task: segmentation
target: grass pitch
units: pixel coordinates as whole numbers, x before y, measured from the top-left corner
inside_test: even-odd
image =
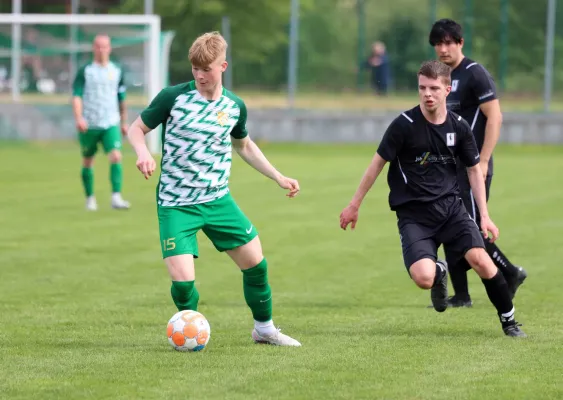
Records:
[[[505,338],[477,275],[469,273],[474,308],[437,313],[427,307],[430,293],[414,287],[403,266],[395,218],[387,207],[387,188],[384,175],[367,197],[355,232],[342,232],[338,226],[338,214],[349,200],[377,146],[325,146],[263,145],[264,152],[283,173],[300,179],[302,194],[290,201],[278,187],[235,158],[231,183],[233,195],[259,230],[269,264],[276,324],[303,343],[303,347],[295,349],[254,345],[251,340],[252,319],[243,299],[241,274],[226,256],[216,252],[204,236],[200,237],[201,257],[197,262],[197,284],[201,295],[200,310],[209,320],[213,331],[208,348],[200,354],[175,353],[166,341],[166,322],[176,311],[169,295],[169,281],[161,258],[154,201],[156,177],[147,182],[135,169],[133,153],[126,151],[124,194],[134,207],[128,212],[112,211],[109,205],[108,164],[100,156],[95,173],[99,212],[85,213],[81,188],[78,148],[76,144],[0,144],[1,166],[0,193],[0,398],[5,399],[321,399],[555,399],[563,397],[563,331],[561,262],[563,147],[500,147],[497,153],[490,208],[493,219],[501,229],[499,244],[511,258],[528,269],[529,278],[516,296],[517,317],[530,337],[522,341]]]

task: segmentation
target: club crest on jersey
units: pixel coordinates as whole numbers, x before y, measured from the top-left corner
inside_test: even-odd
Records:
[[[226,112],[220,111],[218,112],[217,113],[217,119],[218,123],[222,126],[226,125],[228,122],[229,116]]]
[[[459,81],[460,80],[453,80],[451,86],[451,90],[452,92],[456,92],[458,87]]]
[[[454,146],[455,144],[455,133],[447,133],[446,136],[447,146]]]

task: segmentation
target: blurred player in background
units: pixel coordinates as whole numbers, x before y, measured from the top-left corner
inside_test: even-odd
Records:
[[[463,44],[462,27],[451,19],[441,19],[434,24],[429,35],[429,42],[434,48],[439,59],[452,68],[452,89],[447,98],[447,108],[462,116],[470,125],[480,153],[480,163],[485,183],[487,201],[489,196],[493,173],[493,152],[499,137],[502,121],[502,114],[494,82],[489,72],[481,65],[463,55],[462,50]],[[511,263],[495,243],[485,241],[487,252],[506,279],[512,298],[527,276],[526,270]],[[450,276],[455,293],[449,300],[449,307],[467,307],[472,305],[468,287],[467,272],[471,267],[463,258],[458,265],[450,265]],[[480,211],[476,204],[475,197],[470,185],[467,173],[463,165],[459,164],[458,176],[463,202],[474,221],[480,221]]]
[[[254,317],[254,328],[251,334],[255,342],[286,346],[301,346],[298,341],[282,333],[274,325],[272,318],[272,293],[268,280],[268,265],[263,253],[257,230],[231,196],[228,184],[230,173],[233,147],[245,162],[289,192],[288,197],[294,197],[299,191],[298,182],[281,174],[270,163],[249,136],[246,128],[247,110],[243,101],[222,86],[222,73],[227,69],[226,54],[228,44],[217,31],[198,37],[189,50],[189,56],[195,80],[163,89],[130,127],[128,137],[137,154],[137,167],[147,180],[157,167],[145,143],[145,134],[163,124],[163,142],[160,178],[158,184],[157,206],[162,254],[172,281],[171,296],[178,310],[197,310],[199,297],[195,282],[194,258],[198,257],[197,233],[202,229],[218,251],[226,252],[242,272],[244,297]]]
[[[355,229],[361,203],[386,164],[390,162],[387,179],[390,190],[389,199],[390,208],[396,212],[405,266],[412,280],[422,289],[430,289],[432,303],[435,311],[442,312],[448,309],[447,264],[454,264],[463,258],[475,270],[481,279],[491,302],[496,309],[505,335],[513,337],[526,337],[515,320],[513,303],[505,279],[486,252],[484,242],[497,240],[498,230],[488,215],[484,183],[477,146],[469,125],[464,119],[446,108],[446,97],[450,91],[450,68],[439,61],[423,62],[418,74],[420,104],[398,116],[389,126],[349,205],[340,214],[340,227],[345,230],[349,224]],[[472,220],[459,196],[457,166],[461,163],[466,168],[470,183],[481,211],[479,226]],[[443,244],[447,262],[437,260],[437,250]]]
[[[122,198],[121,192],[122,186],[122,135],[126,134],[128,129],[125,99],[126,90],[125,88],[123,70],[110,60],[111,46],[110,38],[106,35],[97,35],[93,42],[93,61],[80,68],[74,80],[73,87],[73,111],[83,158],[82,169],[82,181],[86,198],[86,210],[95,211],[98,207],[94,192],[94,174],[93,170],[94,158],[97,152],[100,143],[110,160],[110,178],[112,190],[111,206],[115,209],[128,209],[131,205]]]

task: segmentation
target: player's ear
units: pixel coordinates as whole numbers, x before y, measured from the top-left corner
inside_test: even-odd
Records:
[[[223,61],[221,65],[221,71],[224,72],[225,72],[228,66],[228,65],[227,61]]]

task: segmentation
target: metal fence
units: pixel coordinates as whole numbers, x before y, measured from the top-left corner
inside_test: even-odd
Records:
[[[433,22],[441,18],[454,18],[464,29],[464,53],[484,65],[496,79],[504,111],[510,113],[555,113],[563,109],[563,6],[556,7],[556,0],[542,0],[533,3],[526,0],[255,0],[248,2],[217,0],[221,7],[203,7],[203,2],[175,2],[171,0],[128,0],[103,12],[130,14],[155,11],[162,19],[162,29],[176,33],[170,51],[170,83],[192,80],[187,54],[190,43],[202,32],[221,29],[229,42],[229,68],[225,76],[225,85],[243,97],[254,111],[260,108],[343,109],[347,112],[368,110],[373,113],[402,109],[416,99],[416,71],[423,60],[435,58],[434,49],[428,44],[428,33]],[[16,120],[41,126],[41,120],[53,124],[52,135],[73,136],[72,115],[69,111],[68,92],[72,75],[67,62],[56,63],[58,54],[48,56],[40,45],[35,49],[42,58],[44,68],[28,57],[23,64],[21,88],[28,93],[26,104],[9,104],[10,70],[1,65],[10,65],[10,25],[0,26],[0,48],[4,49],[0,67],[0,87],[6,116],[0,113],[0,136],[13,137],[12,127]],[[384,96],[370,84],[370,55],[376,41],[384,45],[390,73],[387,92]],[[116,43],[115,56],[125,59],[141,55],[143,44]],[[23,0],[23,12],[54,12],[50,4],[29,0]],[[132,93],[143,86],[142,59],[138,57],[140,64],[137,75],[131,63]],[[41,85],[37,78],[55,76],[56,87]],[[45,41],[58,33],[41,31],[41,39]],[[131,107],[143,107],[148,99],[139,98]],[[0,2],[0,12],[11,12],[5,2]],[[72,0],[73,8],[83,13],[79,6],[81,0]],[[320,132],[335,124],[323,124]],[[58,103],[62,112],[55,111]],[[57,101],[52,100],[54,89]]]
[[[286,35],[287,45],[281,45],[259,63],[250,63],[244,52],[237,53],[237,38],[243,35],[244,26],[233,24],[227,33],[233,43],[233,87],[287,91],[289,103],[300,93],[333,91],[338,92],[371,92],[369,58],[375,43],[379,42],[384,45],[390,72],[388,93],[395,95],[410,93],[416,86],[415,74],[421,61],[435,57],[433,48],[428,44],[428,33],[433,22],[441,18],[453,18],[464,28],[464,54],[483,64],[495,78],[500,92],[515,103],[527,102],[529,111],[560,110],[563,93],[563,7],[556,8],[556,0],[544,0],[532,3],[525,0],[325,0],[319,1],[287,0],[290,13]]]

